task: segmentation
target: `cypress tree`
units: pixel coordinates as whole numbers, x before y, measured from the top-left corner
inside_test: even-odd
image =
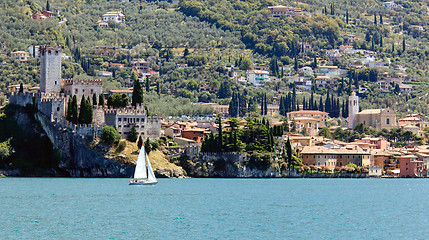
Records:
[[[319,101],[319,109],[320,111],[324,111],[323,101],[322,96],[320,96]]]
[[[219,114],[217,118],[218,126],[219,126],[218,131],[218,152],[221,152],[223,147],[223,140],[222,123],[222,118],[220,114]]]
[[[68,100],[68,104],[66,117],[67,121],[71,121],[72,119],[72,110],[73,106],[72,104],[72,100],[70,97]]]
[[[381,12],[380,15],[380,24],[383,25],[383,20]]]
[[[261,101],[261,105],[260,103],[261,107],[261,115],[263,116],[265,111],[264,110],[264,96],[262,96]]]
[[[152,149],[151,148],[150,140],[151,139],[147,138],[144,144],[144,147],[147,154],[149,154]]]
[[[92,97],[93,102],[92,100],[93,107],[94,106],[98,105],[97,104],[97,97],[95,93],[94,93]]]
[[[134,81],[133,87],[132,102],[132,106],[136,106],[138,104],[142,104],[143,102],[143,91],[139,80],[137,79],[138,80]]]
[[[325,15],[329,14],[327,12],[327,7],[325,5],[324,10]]]
[[[303,101],[302,106],[303,104],[303,110],[307,110],[306,102],[305,97],[303,97]]]
[[[104,107],[105,106],[104,95],[102,94],[99,95],[98,105]]]
[[[75,124],[79,123],[78,122],[78,106],[77,99],[76,95],[74,95],[72,101],[71,119],[71,122]]]
[[[279,109],[279,111],[280,115],[284,116],[284,111],[285,113],[284,108],[284,100],[282,95],[280,98]]]
[[[19,89],[19,93],[23,93],[24,92],[23,83],[20,83]]]
[[[349,17],[348,10],[346,10],[346,23],[347,25],[349,21]]]
[[[87,117],[86,114],[86,108],[85,103],[86,105],[86,100],[84,96],[83,94],[80,102],[80,106],[78,118],[78,123],[83,124],[85,124],[86,118]]]
[[[287,159],[287,163],[288,169],[293,168],[292,163],[293,163],[292,158],[292,150],[291,143],[288,137],[286,144]]]
[[[393,55],[395,51],[395,41],[393,38],[392,47],[392,51],[391,49]]]
[[[46,11],[50,11],[50,5],[49,0],[48,0],[46,4]]]
[[[266,94],[265,92],[264,99],[264,115],[267,115],[267,101]]]
[[[295,108],[297,104],[296,99],[296,89],[295,85],[293,85],[292,98],[291,102],[292,108],[291,110],[294,111],[297,109]]]
[[[138,140],[137,145],[139,149],[142,147],[143,141],[141,136],[139,136]]]
[[[146,92],[149,92],[150,90],[150,80],[149,76],[147,76],[146,87]]]
[[[298,71],[298,63],[297,56],[295,56],[294,61],[294,69],[297,73]]]
[[[374,15],[374,24],[377,25],[377,20],[375,12]]]
[[[381,49],[379,50],[381,51],[383,47],[383,37],[381,34],[380,38],[379,45]]]
[[[405,52],[406,48],[406,43],[405,38],[404,36],[402,43],[402,51]],[[393,53],[393,50],[392,51]]]

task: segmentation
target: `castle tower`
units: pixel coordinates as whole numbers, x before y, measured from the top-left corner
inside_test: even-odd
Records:
[[[59,93],[61,90],[61,57],[62,59],[61,47],[41,46],[39,54],[40,54],[40,91],[44,93]]]
[[[355,92],[352,92],[351,96],[349,96],[348,115],[348,127],[349,129],[353,129],[356,124],[357,118],[356,120],[356,115],[359,111],[359,99]]]

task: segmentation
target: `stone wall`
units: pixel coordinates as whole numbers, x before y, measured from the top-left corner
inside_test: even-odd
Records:
[[[50,119],[38,112],[37,117],[40,121],[42,127],[51,141],[53,145],[61,154],[61,160],[58,167],[69,176],[74,177],[132,177],[135,167],[131,165],[122,164],[111,159],[105,158],[103,149],[91,149],[88,147],[89,141],[86,136],[90,136],[98,131],[98,127],[91,125],[76,125],[57,122],[51,122]]]

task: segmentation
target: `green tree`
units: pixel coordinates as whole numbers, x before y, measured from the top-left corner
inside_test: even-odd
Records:
[[[78,122],[81,124],[91,124],[92,122],[92,106],[89,100],[88,101],[83,95],[80,103],[80,109],[78,118]]]
[[[105,102],[104,95],[102,94],[99,95],[98,105],[104,107],[105,106]]]
[[[131,129],[127,137],[128,141],[132,142],[136,142],[138,138],[138,131],[137,133],[136,129],[134,125],[132,125]]]
[[[97,106],[97,97],[95,92],[92,97],[92,100],[93,106]]]
[[[50,9],[50,5],[49,0],[48,0],[46,4],[46,11],[52,11]]]
[[[72,100],[71,117],[71,122],[75,124],[79,123],[78,122],[78,106],[77,99],[76,95],[74,95]]]
[[[151,151],[152,150],[151,147],[150,139],[148,138],[147,138],[144,144],[145,150],[148,155]]]
[[[146,86],[145,84],[146,90],[147,94],[150,90],[150,83],[151,85],[150,81],[150,77],[148,76],[147,75],[146,82]]]
[[[129,100],[127,95],[126,94],[122,94],[116,93],[117,94],[113,94],[108,97],[107,104],[109,107],[118,108],[123,108],[127,107],[128,103]]]
[[[103,142],[110,146],[119,142],[121,138],[121,136],[115,128],[110,126],[105,126],[100,130],[102,131],[101,138]]]
[[[329,128],[325,127],[321,129],[320,128],[319,135],[320,136],[322,136],[329,139],[332,139],[332,135],[329,130]]]
[[[291,143],[289,138],[288,138],[285,146],[286,148],[287,159],[287,163],[288,169],[289,169],[293,168],[292,161],[293,161],[292,156],[292,148]]]
[[[138,139],[137,145],[139,149],[142,147],[143,141],[141,136],[139,136]]]
[[[136,106],[136,105],[144,103],[143,102],[143,91],[139,80],[135,80],[137,81],[134,81],[133,87],[132,102],[132,106]]]
[[[20,83],[19,92],[19,93],[23,93],[24,92],[23,83]]]

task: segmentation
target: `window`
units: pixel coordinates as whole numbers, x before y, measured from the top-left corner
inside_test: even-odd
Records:
[[[121,122],[121,118],[118,118],[118,122]]]
[[[75,89],[75,94],[78,94],[78,89]]]
[[[389,125],[390,123],[390,119],[388,117],[386,120],[386,124]]]
[[[55,81],[55,85],[57,85],[57,81]]]
[[[60,111],[60,107],[57,107],[57,112],[59,112]]]

